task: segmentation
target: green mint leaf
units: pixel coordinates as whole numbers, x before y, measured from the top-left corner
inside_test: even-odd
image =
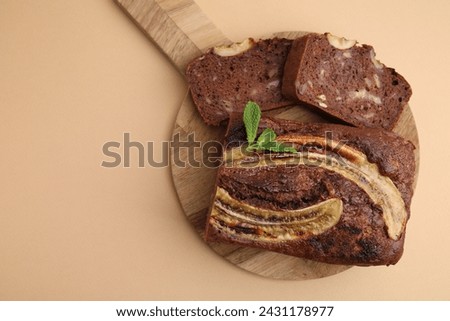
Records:
[[[261,146],[263,149],[274,152],[281,152],[296,153],[297,151],[296,149],[290,146],[287,146],[280,142],[274,141],[270,141],[272,142],[263,143]]]
[[[282,152],[293,153],[297,153],[297,150],[294,148],[290,146],[286,146],[282,144],[281,143],[280,150]]]
[[[252,101],[248,101],[245,107],[243,115],[243,120],[245,127],[247,136],[248,144],[245,150],[249,152],[254,151],[260,151],[265,150],[275,152],[283,152],[296,153],[297,151],[294,147],[288,146],[276,141],[277,136],[273,129],[267,128],[261,133],[256,142],[255,141],[261,116],[261,112],[260,108],[258,104]]]
[[[276,134],[272,129],[268,128],[266,128],[261,134],[258,139],[257,142],[258,144],[262,144],[266,142],[270,142],[275,141],[276,135]]]
[[[261,144],[261,148],[265,150],[276,152],[278,152],[280,148],[280,143],[275,141],[269,141],[271,142],[266,142]]]
[[[256,151],[261,150],[261,146],[256,143],[254,143],[252,144],[247,146],[246,149],[247,152]]]
[[[270,141],[266,142],[259,142],[261,143],[256,142],[251,144],[246,147],[246,151],[250,152],[255,151],[265,151],[263,150],[274,152],[276,152],[297,153],[296,149],[290,146],[287,146],[282,143],[275,141]]]
[[[261,116],[261,111],[259,105],[252,101],[249,101],[246,105],[244,110],[243,117],[243,121],[245,126],[247,137],[248,143],[251,144],[255,141],[260,120]]]

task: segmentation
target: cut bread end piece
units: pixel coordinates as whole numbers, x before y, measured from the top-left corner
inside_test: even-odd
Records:
[[[373,47],[368,45],[362,45],[353,40],[337,37],[330,34],[316,34],[312,33],[294,40],[285,65],[282,86],[282,93],[290,99],[296,99],[357,127],[380,128],[391,130],[398,120],[412,93],[411,87],[405,79],[393,69],[388,67],[376,60]]]

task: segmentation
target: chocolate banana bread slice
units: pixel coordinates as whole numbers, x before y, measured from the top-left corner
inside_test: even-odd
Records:
[[[358,127],[382,128],[389,130],[393,128],[412,93],[411,88],[407,81],[393,69],[387,67],[375,59],[375,53],[373,47],[365,44],[361,45],[355,41],[337,37],[328,33],[326,34],[309,34],[294,41],[285,65],[282,92],[286,97],[299,100]]]
[[[206,123],[210,125],[218,125],[223,121],[229,118],[230,113],[242,111],[247,101],[252,100],[258,103],[263,111],[293,104],[291,100],[284,98],[281,93],[281,81],[286,58],[293,40],[278,38],[261,40],[257,42],[250,38],[241,43],[236,43],[230,46],[213,48],[203,55],[194,60],[187,66],[186,75],[192,98],[200,114]]]
[[[210,242],[228,242],[240,245],[265,249],[321,262],[350,265],[394,265],[400,258],[403,252],[406,224],[409,217],[415,167],[412,144],[392,132],[376,129],[363,129],[342,125],[302,123],[263,117],[259,125],[259,133],[270,127],[277,135],[277,140],[293,146],[298,153],[247,152],[245,128],[241,122],[231,122],[226,137],[222,164],[218,172],[216,186],[206,224],[205,239]]]

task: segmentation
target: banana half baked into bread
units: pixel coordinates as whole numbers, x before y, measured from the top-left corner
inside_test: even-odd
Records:
[[[311,124],[263,117],[259,123],[258,134],[269,128],[275,133],[277,141],[295,148],[295,152],[272,152],[247,148],[246,130],[241,114],[230,120],[223,151],[223,163],[219,169],[214,193],[206,224],[205,239],[210,242],[229,242],[240,245],[265,249],[321,262],[350,265],[394,265],[402,256],[406,224],[409,217],[415,168],[413,145],[394,133],[377,129],[364,129],[332,124]]]

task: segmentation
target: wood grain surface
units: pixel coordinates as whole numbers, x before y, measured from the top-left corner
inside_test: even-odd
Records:
[[[205,15],[194,1],[190,0],[114,0],[119,6],[148,38],[155,43],[183,75],[186,65],[194,58],[200,55],[202,50],[216,45],[231,42],[223,34]]]
[[[139,27],[168,57],[183,75],[186,64],[206,49],[215,45],[226,44],[230,42],[207,18],[193,1],[187,0],[115,0],[126,13]],[[187,92],[185,97],[175,120],[173,139],[187,143],[175,153],[171,152],[171,166],[174,185],[181,205],[187,218],[199,235],[203,237],[205,222],[214,186],[217,169],[213,166],[206,166],[207,162],[203,147],[209,141],[213,145],[221,143],[225,131],[225,127],[210,127],[203,122],[192,101],[190,96]],[[217,253],[233,264],[243,269],[265,277],[288,280],[301,280],[325,277],[345,271],[352,266],[335,265],[316,262],[264,250],[236,246],[231,244],[212,243],[208,245]],[[305,122],[331,122],[303,106],[297,105],[282,108],[264,113],[268,115]],[[406,106],[394,131],[415,144],[416,168],[416,181],[419,165],[419,145],[416,127],[410,108]],[[281,32],[267,37],[279,36],[293,39],[306,33],[304,32]],[[199,147],[195,142],[200,142]]]

